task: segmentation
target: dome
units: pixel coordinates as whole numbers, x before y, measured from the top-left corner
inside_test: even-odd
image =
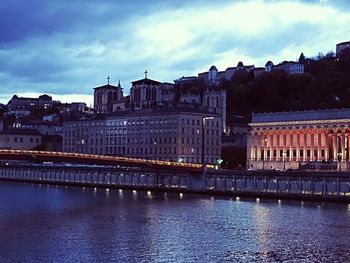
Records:
[[[268,61],[265,65],[266,66],[273,66],[274,65],[272,61]]]
[[[44,100],[51,100],[51,97],[49,95],[45,94],[44,94],[40,96],[39,95],[39,99]]]
[[[212,65],[209,70],[210,71],[214,70],[217,71],[218,71],[216,67],[217,66]]]
[[[244,66],[242,61],[240,61],[239,63],[238,61],[237,67],[243,67]]]

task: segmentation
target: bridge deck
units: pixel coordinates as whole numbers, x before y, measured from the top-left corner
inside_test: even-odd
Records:
[[[150,167],[158,169],[181,170],[185,171],[202,172],[202,164],[183,163],[166,161],[144,159],[134,158],[130,158],[118,156],[108,156],[88,154],[74,153],[63,152],[45,151],[21,150],[14,150],[0,149],[0,159],[7,160],[26,160],[36,162],[67,162],[76,163],[91,164],[108,165],[139,166]],[[215,168],[212,166],[208,166],[209,169]]]

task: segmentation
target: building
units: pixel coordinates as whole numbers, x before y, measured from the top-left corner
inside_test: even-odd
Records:
[[[263,73],[267,72],[266,71],[264,67],[255,67],[253,71],[255,78],[260,77]]]
[[[268,61],[265,65],[265,72],[271,72],[273,69],[274,65],[272,61]]]
[[[37,98],[33,98],[19,97],[15,94],[8,103],[7,105],[10,112],[11,111],[23,109],[44,108],[48,108],[52,107],[53,104],[52,97],[45,94],[43,95],[42,95]]]
[[[221,75],[221,79],[225,79],[226,81],[230,81],[237,71],[238,72],[246,72],[247,74],[253,70],[254,70],[255,66],[253,65],[249,65],[245,66],[240,60],[237,65],[236,67],[230,67],[225,70],[226,71],[220,72],[219,73],[220,77]]]
[[[0,132],[0,148],[3,149],[13,149],[30,150],[34,149],[39,146],[42,142],[42,137],[40,133],[38,131],[29,129],[8,129],[10,130]]]
[[[350,53],[350,41],[348,41],[346,42],[338,43],[336,46],[336,56],[339,57],[342,53],[346,52]]]
[[[94,110],[98,113],[111,113],[117,111],[124,110],[125,108],[123,97],[123,91],[119,81],[118,86],[114,86],[109,84],[109,76],[108,78],[108,83],[105,85],[94,88]]]
[[[106,123],[105,118],[98,119],[94,118],[95,119],[83,119],[71,121],[67,121],[63,123],[63,129],[62,150],[65,152],[72,152],[90,154],[96,154],[105,155],[105,137]]]
[[[334,109],[330,110],[319,110],[288,112],[264,113],[253,113],[250,125],[251,129],[247,144],[247,167],[251,169],[278,169],[282,170],[287,169],[309,168],[326,169],[339,169],[350,170],[349,162],[350,116],[350,109]]]
[[[226,108],[227,94],[226,90],[220,87],[214,86],[207,86],[205,89],[203,96],[203,100],[202,104],[204,108],[210,112],[217,114],[220,116],[221,120],[222,133],[227,133],[226,121]]]
[[[149,110],[143,110],[132,112],[117,113],[100,120],[85,120],[65,122],[63,126],[63,151],[70,152],[101,154],[149,159],[165,160],[182,162],[201,163],[202,159],[203,147],[204,149],[204,163],[214,163],[221,158],[221,135],[222,129],[220,116],[209,112],[187,109],[163,108],[157,111]]]
[[[175,85],[181,85],[190,84],[195,82],[199,79],[198,78],[197,76],[182,76],[181,78],[174,80]]]
[[[80,112],[86,110],[87,106],[85,102],[74,102],[70,103],[65,103],[65,107],[69,109],[71,111],[78,111]],[[120,83],[117,85],[120,86]]]
[[[42,143],[40,149],[41,150],[51,151],[55,151],[57,152],[62,151],[62,136],[58,135],[42,135]]]
[[[222,132],[226,134],[226,106],[227,94],[226,90],[222,88],[223,76],[220,76],[220,73],[214,65],[210,67],[208,72],[199,73],[197,77],[189,76],[191,77],[183,77],[175,81],[176,85],[176,89],[180,90],[179,98],[179,102],[194,105],[196,105],[198,109],[203,109],[216,114],[220,115],[221,121]]]
[[[138,80],[132,82],[132,86],[130,90],[130,100],[131,108],[136,110],[145,109],[149,109],[157,107],[155,105],[172,103],[174,100],[174,84],[168,83],[163,83],[147,78],[147,71],[145,71],[145,78]]]
[[[277,65],[275,65],[270,61],[268,61],[265,65],[265,72],[269,72],[277,70],[280,70],[285,72],[288,74],[300,74],[304,73],[304,64],[296,62],[290,61],[285,61]]]

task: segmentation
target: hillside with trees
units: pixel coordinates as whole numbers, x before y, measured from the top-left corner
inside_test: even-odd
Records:
[[[227,106],[229,115],[244,115],[249,119],[252,112],[265,112],[318,109],[350,107],[350,57],[348,52],[337,59],[332,53],[312,59],[306,59],[302,53],[300,57],[299,61],[305,65],[305,73],[289,75],[283,71],[275,71],[263,73],[261,76],[255,78],[253,74],[248,74],[244,70],[235,72],[231,80],[223,84],[227,90]]]

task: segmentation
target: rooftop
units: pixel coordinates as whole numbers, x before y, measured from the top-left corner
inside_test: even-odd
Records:
[[[93,88],[96,90],[97,89],[110,89],[108,88],[112,89],[116,89],[119,87],[115,86],[109,84],[108,84],[101,86]]]
[[[338,42],[337,47],[339,45],[350,44],[350,41],[347,41],[339,43]]]
[[[300,121],[323,120],[329,120],[350,119],[350,108],[346,108],[342,109],[336,109],[318,110],[298,111],[282,112],[260,113],[252,113],[252,123],[280,122],[293,121]]]
[[[0,135],[34,135],[41,136],[41,135],[37,130],[31,129],[8,129],[10,130],[0,132]]]
[[[143,79],[142,79],[131,82],[133,86],[134,85],[138,85],[142,84],[149,85],[157,85],[161,83],[161,82],[156,81],[151,79],[145,78]]]

